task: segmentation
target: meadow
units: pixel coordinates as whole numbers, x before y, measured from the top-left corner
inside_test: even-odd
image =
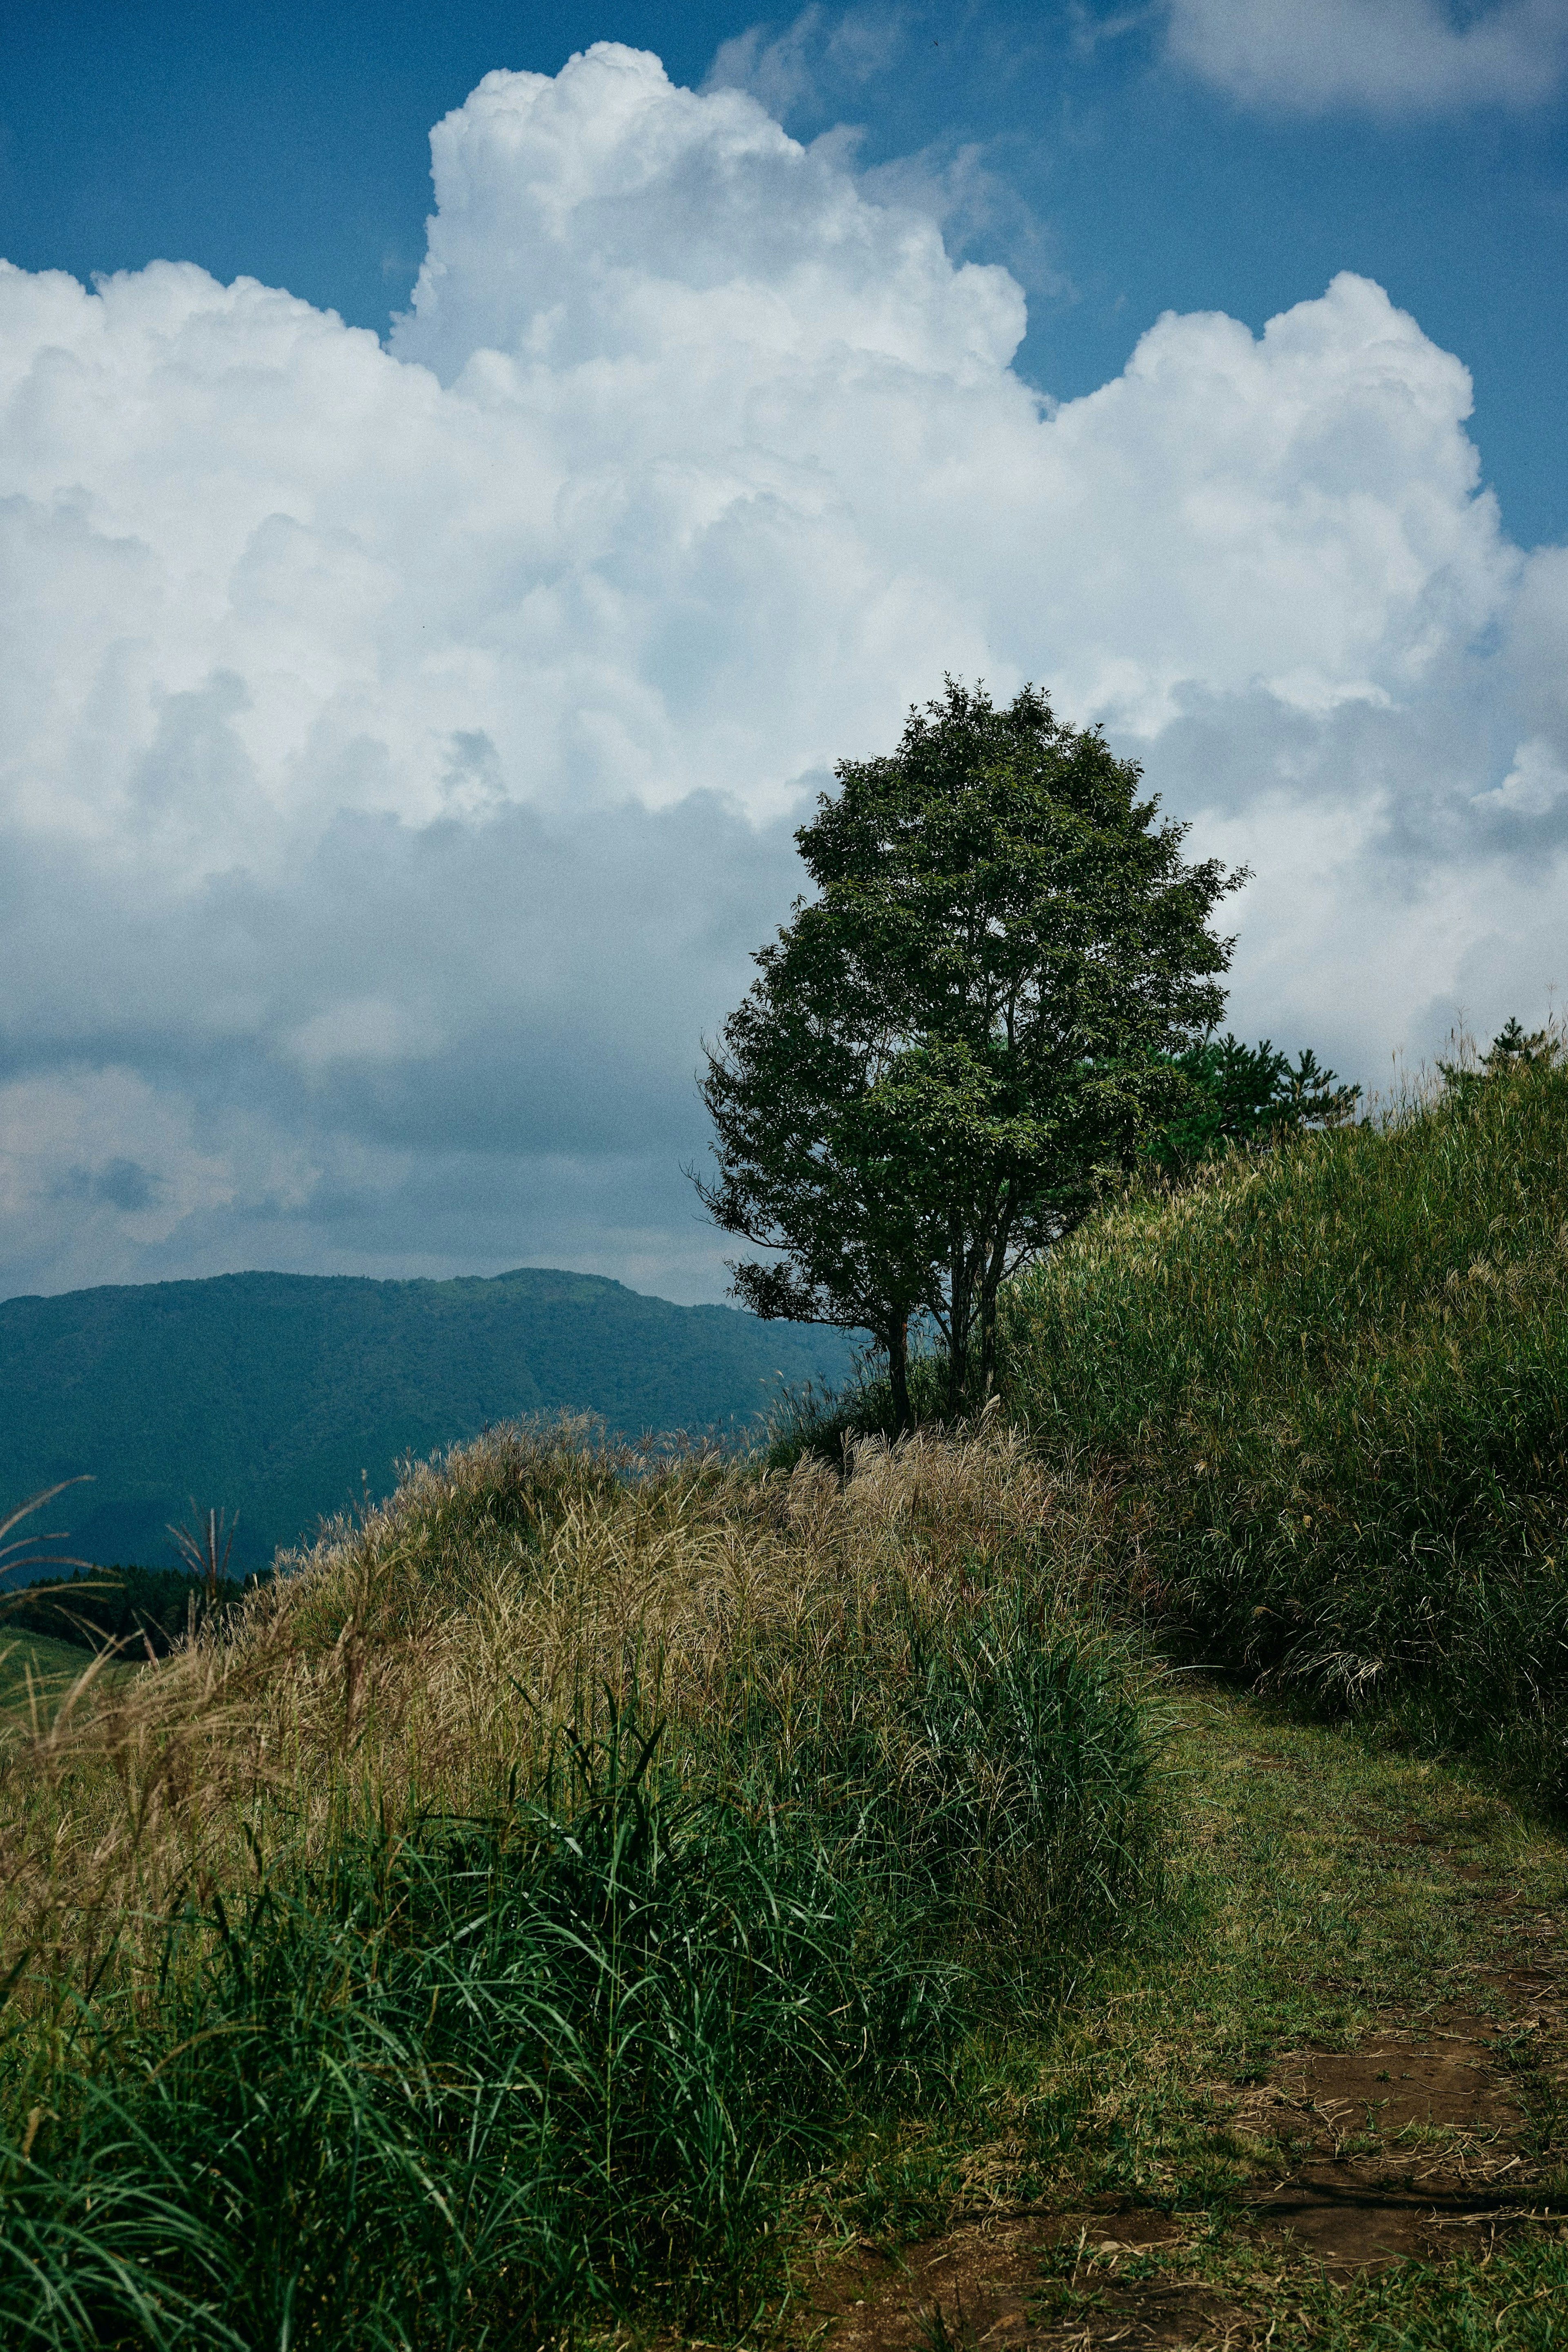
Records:
[[[800,1411],[764,1458],[608,1450],[582,1425],[512,1425],[407,1470],[400,1487],[155,1661],[15,1654],[0,1738],[0,2339],[35,2347],[512,2347],[737,2342],[933,2352],[1002,2332],[1066,2347],[1164,2330],[1164,2341],[1434,2351],[1550,2345],[1568,2282],[1568,2082],[1564,1372],[1568,1370],[1568,1068],[1547,1053],[1359,1124],[1238,1155],[1110,1204],[1008,1299],[1001,1393],[963,1426],[888,1442],[877,1387]],[[1363,2215],[1363,2260],[1337,2251],[1351,2210]]]

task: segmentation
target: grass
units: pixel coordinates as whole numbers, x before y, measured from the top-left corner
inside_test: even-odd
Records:
[[[1070,2089],[1082,2121],[1061,2193],[1082,2199],[1113,2190],[1170,2213],[1223,2214],[1233,2190],[1280,2153],[1264,2127],[1239,2137],[1232,2119],[1237,2093],[1265,2077],[1281,2053],[1313,2046],[1349,2049],[1381,2018],[1417,2015],[1455,1998],[1502,2015],[1489,1972],[1515,1950],[1517,1918],[1495,1912],[1477,1894],[1503,1885],[1553,1912],[1568,1898],[1568,1864],[1557,1835],[1522,1821],[1490,1788],[1459,1771],[1376,1752],[1352,1733],[1336,1735],[1214,1686],[1187,1692],[1172,1738],[1171,1764],[1185,1784],[1169,1861],[1171,1901],[1111,1962],[1055,2048],[1043,2087],[1060,2098]],[[1550,2162],[1566,2153],[1554,2113]]]
[[[1260,1158],[1222,1161],[1189,1191],[1135,1200],[1100,1218],[1014,1287],[1007,1311],[1005,1397],[1049,1459],[1092,1464],[1118,1486],[1119,1579],[1127,1596],[1188,1629],[1198,1655],[1335,1708],[1374,1706],[1401,1738],[1484,1752],[1544,1802],[1568,1797],[1568,1066],[1559,1055],[1456,1087],[1389,1119],[1301,1139]]]
[[[971,2073],[945,2116],[908,2119],[839,2174],[823,2211],[837,2243],[875,2238],[893,2263],[918,2239],[963,2249],[966,2230],[1038,2208],[1074,2224],[1059,2252],[1042,2226],[1029,2304],[1034,2325],[1113,2341],[1148,2294],[1183,2297],[1196,2341],[1405,2352],[1562,2344],[1568,2243],[1561,2221],[1386,2273],[1339,2278],[1256,2231],[1249,2195],[1292,2160],[1252,2092],[1296,2051],[1345,2047],[1451,1998],[1492,2016],[1521,2108],[1521,2193],[1547,2210],[1568,2205],[1568,2052],[1561,2017],[1526,2032],[1496,1986],[1506,1961],[1558,1964],[1568,1900],[1568,1853],[1553,1823],[1568,1793],[1568,1643],[1563,1567],[1568,1492],[1568,1072],[1558,1056],[1461,1083],[1380,1120],[1218,1163],[1189,1188],[1120,1203],[1014,1288],[1008,1304],[1003,1404],[1051,1469],[1087,1572],[1163,1643],[1233,1677],[1185,1688],[1170,1748],[1166,1902],[1141,1912],[1055,2021],[971,2050]],[[781,1431],[778,1457],[832,1450],[888,1402],[872,1378],[862,1391]],[[1094,2214],[1163,2215],[1169,2241],[1137,2257],[1095,2248]],[[929,2341],[970,2341],[957,2300],[925,2311]],[[1520,1940],[1532,1913],[1546,1942]]]
[[[0,1980],[10,1987],[0,2048],[0,2317],[16,2345],[523,2345],[652,2312],[737,2329],[774,2284],[790,2191],[866,2132],[948,2096],[975,2036],[1052,1999],[1146,1883],[1151,1751],[1132,1658],[1093,1613],[1071,1549],[1054,1540],[1055,1488],[1010,1438],[862,1446],[843,1479],[815,1463],[775,1477],[701,1457],[662,1465],[607,1459],[568,1433],[509,1431],[411,1471],[397,1497],[248,1597],[237,1617],[47,1724],[12,1720],[0,1781]]]
[[[146,2334],[213,2342],[534,2340],[595,2305],[611,2313],[656,2285],[686,2308],[716,2305],[733,2323],[755,2281],[781,2164],[808,2164],[826,2142],[849,2084],[891,2093],[898,2073],[945,2057],[956,1973],[908,1944],[907,1898],[793,1822],[672,1801],[647,1789],[647,1743],[615,1742],[580,1765],[580,1803],[484,1821],[427,1822],[412,1835],[345,1839],[322,1869],[184,1916],[164,1948],[170,1977],[155,2015],[139,2019],[97,2005],[82,2062],[43,2085],[51,2115],[26,2158],[11,2153],[8,2341],[37,2324],[37,2272],[47,2273],[69,2342],[124,2327],[131,2291],[157,2313]],[[37,2084],[19,2080],[16,2104],[38,2113]],[[863,1916],[867,1878],[881,1897],[882,1921]],[[113,2225],[89,2217],[110,2197]]]
[[[1115,2338],[1135,2315],[1113,2302],[1148,2290],[1186,2298],[1194,2342],[1314,2347],[1314,2352],[1458,2352],[1460,2346],[1560,2346],[1568,2242],[1560,2221],[1488,2242],[1484,2230],[1458,2231],[1455,2259],[1347,2279],[1326,2274],[1311,2252],[1259,2235],[1248,2192],[1291,2168],[1291,2127],[1258,2093],[1301,2050],[1352,2048],[1377,2025],[1421,2020],[1447,2002],[1491,2017],[1522,2111],[1520,2202],[1568,2207],[1568,2043],[1562,2019],[1521,2033],[1496,1981],[1502,1970],[1550,1956],[1568,1924],[1568,1853],[1559,1833],[1520,1814],[1483,1778],[1371,1745],[1353,1727],[1323,1727],[1217,1685],[1183,1685],[1167,1731],[1166,1900],[1140,1912],[1082,1977],[1070,2007],[975,2050],[956,2098],[943,2113],[911,2118],[822,2188],[822,2229],[836,2246],[874,2240],[883,2266],[870,2274],[896,2306],[913,2300],[913,2242],[951,2232],[960,2251],[1019,2212],[1033,2217],[1032,2249],[1017,2267],[1033,2325],[1082,2344],[1086,2326]],[[789,2342],[807,2342],[825,2273],[801,2269]],[[963,2341],[953,2300],[926,2321]],[[1163,2221],[1167,2240],[1136,2257],[1124,2252]],[[1462,2136],[1440,2126],[1428,2136],[1437,2154]],[[901,2202],[885,2193],[894,2175],[908,2186]]]
[[[1168,1901],[1107,1958],[1065,2025],[1024,2066],[1008,2135],[991,2153],[998,2168],[1010,2146],[1023,2164],[1019,2185],[1039,2187],[1026,2162],[1036,2103],[1074,2118],[1069,2160],[1057,2159],[1051,2194],[1067,2207],[1113,2194],[1155,2210],[1202,2217],[1205,2229],[1279,2150],[1255,2131],[1240,2145],[1230,2117],[1236,2093],[1265,2076],[1280,2053],[1312,2046],[1351,2048],[1380,2017],[1416,2014],[1459,1994],[1500,2012],[1487,1970],[1511,1945],[1512,1925],[1484,1914],[1467,1868],[1556,1909],[1568,1896],[1568,1864],[1557,1836],[1525,1824],[1484,1785],[1448,1769],[1375,1753],[1354,1738],[1294,1721],[1220,1688],[1197,1687],[1182,1701],[1170,1759],[1184,1785],[1172,1822]],[[1400,1843],[1414,1822],[1425,1835],[1414,1849]]]

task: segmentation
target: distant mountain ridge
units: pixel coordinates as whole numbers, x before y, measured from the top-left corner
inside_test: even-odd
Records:
[[[762,1321],[725,1306],[681,1307],[599,1276],[528,1267],[492,1277],[406,1281],[251,1273],[0,1301],[0,1516],[38,1488],[87,1471],[96,1482],[58,1498],[46,1522],[71,1529],[69,1550],[100,1561],[172,1561],[166,1524],[214,1506],[241,1513],[235,1567],[265,1568],[277,1547],[309,1538],[320,1517],[391,1490],[396,1463],[514,1416],[559,1410],[593,1412],[616,1433],[747,1427],[785,1384],[838,1382],[848,1369],[852,1342],[839,1331]]]

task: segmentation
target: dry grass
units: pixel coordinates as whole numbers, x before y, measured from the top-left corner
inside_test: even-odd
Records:
[[[15,1722],[0,1762],[0,2336],[42,2347],[425,2345],[565,2342],[587,2315],[716,2314],[732,2332],[772,2281],[795,2184],[880,2117],[947,2099],[970,2042],[1049,2001],[1148,1884],[1151,1746],[1136,1675],[1078,1590],[1077,1507],[995,1423],[967,1437],[865,1443],[841,1465],[768,1474],[709,1456],[615,1461],[570,1430],[506,1429],[408,1474],[390,1505],[336,1528],[241,1609],[116,1685],[89,1670],[51,1721]]]
[[[407,1473],[395,1496],[355,1525],[341,1523],[247,1601],[237,1621],[127,1676],[90,1664],[51,1717],[14,1723],[0,1745],[0,1979],[29,1963],[37,1993],[55,2003],[109,1968],[135,1979],[178,1905],[321,1853],[369,1818],[395,1825],[427,1811],[481,1811],[505,1790],[540,1785],[565,1732],[590,1742],[616,1708],[664,1725],[664,1758],[688,1771],[765,1721],[770,1748],[879,1730],[885,1745],[897,1737],[888,1705],[927,1652],[982,1607],[1004,1563],[1012,1591],[1023,1578],[1043,1622],[1074,1601],[1069,1559],[1046,1539],[1061,1519],[1057,1490],[1017,1441],[992,1423],[974,1438],[867,1442],[840,1476],[819,1462],[772,1475],[700,1455],[649,1470],[584,1449],[581,1431],[507,1427]],[[888,1754],[889,1769],[907,1773],[919,1759]]]

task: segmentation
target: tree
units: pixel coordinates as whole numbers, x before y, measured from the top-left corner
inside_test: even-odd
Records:
[[[1250,1048],[1228,1034],[1222,1038],[1208,1038],[1176,1057],[1176,1066],[1191,1083],[1190,1097],[1174,1119],[1146,1146],[1147,1157],[1174,1176],[1233,1143],[1256,1145],[1274,1142],[1286,1132],[1339,1124],[1353,1117],[1361,1088],[1340,1083],[1334,1072],[1321,1066],[1312,1049],[1303,1049],[1294,1065],[1267,1039]]]
[[[1245,877],[1181,858],[1184,827],[1158,821],[1157,801],[1138,798],[1139,768],[1113,757],[1100,733],[1058,722],[1044,694],[1028,687],[1004,709],[949,678],[943,698],[911,712],[896,752],[838,766],[839,793],[824,797],[796,841],[818,893],[756,957],[757,979],[706,1056],[700,1089],[714,1122],[717,1180],[695,1180],[720,1228],[777,1255],[731,1265],[732,1294],[758,1314],[868,1328],[887,1357],[896,1416],[908,1426],[907,1350],[911,1319],[928,1316],[947,1349],[951,1406],[992,1378],[999,1285],[1029,1255],[1065,1234],[1189,1091],[1175,1058],[1215,1026],[1230,947],[1207,928],[1217,899]]]
[[[1511,1016],[1479,1060],[1468,1035],[1459,1034],[1460,1058],[1453,1060],[1437,1057],[1437,1066],[1450,1092],[1464,1097],[1490,1081],[1513,1076],[1528,1068],[1556,1064],[1563,1057],[1564,1046],[1561,1027],[1525,1032],[1517,1016]]]

